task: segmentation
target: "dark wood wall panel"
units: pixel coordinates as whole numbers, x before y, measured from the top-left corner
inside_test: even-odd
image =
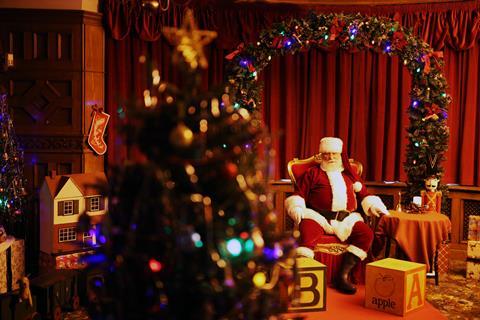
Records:
[[[0,75],[0,79],[9,89],[9,104],[12,111],[16,133],[25,151],[25,165],[30,191],[37,190],[43,181],[43,176],[50,170],[54,169],[61,173],[77,173],[104,170],[104,157],[96,155],[90,150],[86,142],[91,123],[92,105],[103,107],[104,103],[104,32],[100,14],[78,11],[46,10],[0,9],[0,32],[1,48],[14,53],[15,68],[7,73]]]
[[[48,134],[61,134],[78,135],[83,133],[81,125],[82,107],[82,74],[79,72],[61,72],[38,73],[34,74],[23,71],[13,71],[9,76],[9,86],[10,90],[9,105],[13,110],[16,128],[18,134],[30,134],[35,133],[47,135]]]
[[[78,154],[71,153],[67,154],[59,152],[46,153],[30,152],[26,152],[24,158],[26,163],[28,163],[24,172],[25,177],[35,185],[41,185],[46,175],[48,175],[50,171],[55,170],[59,173],[64,174],[68,174],[81,171],[81,159]]]
[[[10,23],[2,24],[2,39],[4,46],[9,52],[13,52],[15,57],[15,70],[43,70],[47,69],[64,70],[81,70],[82,62],[82,30],[81,26],[72,26],[60,24],[43,24],[39,25]]]
[[[16,133],[24,149],[25,159],[24,174],[28,182],[28,190],[32,197],[29,203],[29,218],[27,222],[28,236],[26,246],[27,268],[29,273],[35,273],[38,268],[39,234],[38,198],[35,193],[51,170],[56,170],[59,174],[104,171],[104,158],[93,153],[86,143],[91,121],[92,105],[104,107],[104,33],[100,14],[77,11],[49,10],[0,9],[0,49],[14,53],[15,66],[13,70],[0,75],[0,81],[9,91],[9,104],[12,110]]]

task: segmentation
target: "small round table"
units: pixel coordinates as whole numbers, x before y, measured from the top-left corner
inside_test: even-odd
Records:
[[[428,270],[432,270],[430,269],[432,262],[435,272],[435,281],[438,285],[438,273],[436,261],[436,254],[439,246],[442,242],[447,240],[451,229],[451,222],[447,216],[436,212],[415,214],[390,210],[390,215],[382,216],[375,231],[375,239],[377,243],[386,242],[381,238],[394,239],[398,245],[406,255],[410,261],[426,264]]]

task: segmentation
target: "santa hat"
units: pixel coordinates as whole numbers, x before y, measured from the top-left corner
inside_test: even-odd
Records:
[[[341,139],[334,137],[325,137],[320,140],[319,148],[319,152],[322,153],[342,153],[343,145],[343,143]]]

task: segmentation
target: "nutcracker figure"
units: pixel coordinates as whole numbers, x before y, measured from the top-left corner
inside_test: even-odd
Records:
[[[425,184],[426,190],[422,190],[421,193],[422,203],[425,207],[428,212],[434,212],[441,213],[442,192],[437,190],[439,179],[435,176],[431,176],[425,179]]]

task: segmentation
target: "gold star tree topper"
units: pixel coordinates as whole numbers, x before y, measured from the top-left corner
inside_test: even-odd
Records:
[[[176,47],[174,55],[174,59],[182,58],[189,65],[192,70],[196,70],[198,66],[203,69],[208,68],[208,62],[203,51],[203,47],[217,37],[217,33],[215,31],[203,30],[198,30],[197,26],[194,20],[192,9],[187,9],[183,21],[181,28],[164,27],[162,32],[169,42]]]

